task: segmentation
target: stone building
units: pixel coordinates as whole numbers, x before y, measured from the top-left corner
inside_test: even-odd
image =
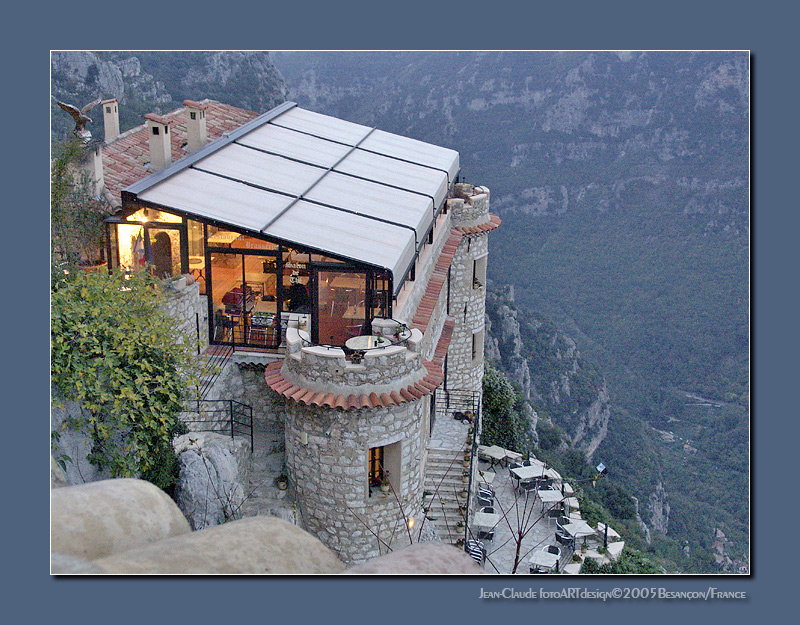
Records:
[[[380,554],[420,516],[429,440],[439,403],[454,393],[480,395],[483,366],[484,314],[488,235],[501,221],[489,212],[489,189],[459,181],[458,152],[304,110],[289,102],[260,115],[208,100],[184,102],[185,108],[162,116],[146,115],[146,124],[119,135],[117,101],[102,103],[107,137],[88,161],[96,181],[117,210],[108,220],[106,254],[110,268],[151,272],[170,279],[178,292],[173,312],[189,338],[197,338],[200,352],[223,354],[223,371],[206,392],[217,397],[235,399],[253,408],[253,418],[280,426],[284,431],[286,468],[302,524],[347,563],[362,562]]]

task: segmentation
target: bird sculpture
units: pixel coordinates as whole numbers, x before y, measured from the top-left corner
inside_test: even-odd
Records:
[[[73,105],[56,100],[56,102],[60,107],[71,115],[75,121],[75,128],[73,132],[82,139],[87,140],[87,134],[90,139],[91,135],[85,126],[93,120],[86,114],[94,107],[102,101],[99,97],[93,101],[85,105],[80,109]]]

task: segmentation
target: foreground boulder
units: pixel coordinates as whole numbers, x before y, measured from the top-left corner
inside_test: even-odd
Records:
[[[66,486],[51,490],[51,552],[91,561],[108,555],[190,532],[189,524],[174,502],[162,491],[151,483],[135,479],[122,478],[72,486]]]
[[[116,574],[328,574],[342,572],[345,568],[332,551],[317,539],[298,527],[276,518],[261,516],[244,519],[163,540],[153,544],[96,560],[92,563],[107,573]]]
[[[484,574],[484,572],[468,554],[461,549],[448,544],[427,542],[414,544],[409,546],[347,569],[344,574],[405,574],[410,575],[433,574]]]

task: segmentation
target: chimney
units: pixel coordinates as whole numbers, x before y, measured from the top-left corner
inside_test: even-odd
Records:
[[[183,103],[186,108],[187,136],[187,151],[192,152],[205,146],[207,142],[206,115],[207,105],[202,103],[189,100],[185,100]]]
[[[86,146],[82,167],[88,174],[92,184],[91,190],[94,197],[100,196],[104,187],[103,162],[102,155],[102,143],[98,141]]]
[[[147,121],[147,128],[149,143],[151,161],[150,166],[151,171],[156,171],[162,169],[170,164],[172,159],[171,146],[171,140],[169,132],[169,120],[161,116],[151,113],[149,113],[144,116]]]
[[[108,143],[117,138],[120,135],[119,124],[118,101],[115,97],[114,99],[104,100],[101,104],[103,111],[105,142]]]

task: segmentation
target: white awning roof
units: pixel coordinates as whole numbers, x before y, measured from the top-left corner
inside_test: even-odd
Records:
[[[288,102],[123,191],[123,197],[153,204],[269,236],[392,271],[397,280],[404,275],[459,169],[458,152],[302,109]]]

